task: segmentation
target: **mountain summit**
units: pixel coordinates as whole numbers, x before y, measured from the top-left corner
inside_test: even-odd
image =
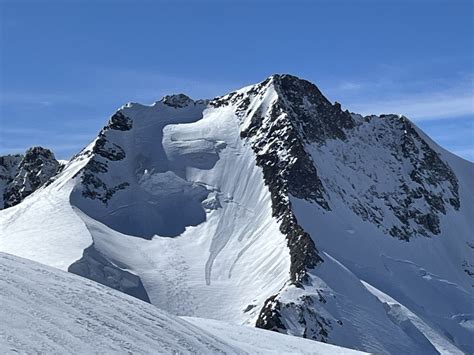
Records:
[[[193,100],[183,94],[167,96],[150,106],[130,102],[113,114],[98,136],[49,181],[16,206],[0,211],[0,251],[25,257],[84,276],[134,296],[174,314],[229,321],[375,353],[414,354],[472,352],[473,252],[473,164],[453,155],[436,145],[410,119],[399,115],[363,116],[342,110],[340,104],[329,102],[314,84],[287,74],[272,76],[262,82],[210,100]]]
[[[53,152],[42,147],[32,147],[26,151],[25,155],[9,155],[0,157],[0,209],[10,207],[19,203],[26,197],[46,183],[52,177],[60,171],[61,165],[55,158]]]

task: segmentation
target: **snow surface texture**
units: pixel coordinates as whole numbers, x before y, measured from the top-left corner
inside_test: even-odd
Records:
[[[121,353],[150,354],[164,353],[181,354],[263,354],[279,352],[285,353],[338,354],[355,354],[359,352],[330,345],[283,335],[250,327],[232,325],[222,322],[196,318],[182,319],[125,294],[77,276],[24,259],[0,252],[0,298],[2,306],[0,310],[0,353],[5,354],[22,353],[71,354]]]
[[[277,76],[210,101],[194,101],[183,95],[168,96],[150,106],[129,103],[113,115],[96,140],[71,160],[54,180],[18,205],[0,212],[0,250],[75,272],[125,292],[137,291],[154,305],[180,316],[209,318],[260,327],[371,352],[399,354],[473,352],[473,253],[473,165],[441,149],[405,118],[397,115],[364,117],[342,111],[339,104],[330,104],[313,84],[287,75]],[[92,247],[96,256],[91,263],[85,250]],[[95,267],[69,268],[76,263]]]

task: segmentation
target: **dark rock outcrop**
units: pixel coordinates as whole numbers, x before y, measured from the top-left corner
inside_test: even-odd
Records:
[[[0,164],[2,167],[2,172],[0,176],[4,187],[3,191],[3,206],[0,207],[5,208],[11,207],[19,203],[25,198],[44,185],[55,175],[59,172],[61,164],[55,158],[53,153],[48,149],[40,147],[32,147],[26,151],[24,156],[19,155],[2,157],[0,159]]]
[[[299,298],[297,302],[282,303],[276,295],[267,299],[262,309],[256,322],[256,327],[278,332],[283,333],[287,333],[287,329],[296,325],[287,323],[289,318],[295,320],[299,323],[299,327],[303,330],[302,337],[327,343],[329,334],[333,327],[342,325],[341,321],[334,322],[319,315],[317,309],[317,302],[325,303],[325,300],[320,295],[318,300],[311,296],[307,295]]]
[[[288,114],[290,119],[300,130],[302,139],[306,142],[323,144],[327,139],[340,139],[344,140],[346,136],[345,130],[353,128],[355,123],[351,115],[348,111],[342,111],[340,103],[331,104],[324,96],[316,86],[310,82],[290,75],[274,75],[275,88],[282,102],[282,106]]]
[[[397,115],[383,115],[379,116],[367,116],[360,120],[355,128],[346,132],[350,137],[347,144],[332,145],[329,157],[340,170],[345,169],[347,180],[357,181],[359,186],[339,186],[331,181],[332,175],[326,176],[325,185],[330,190],[361,218],[372,223],[394,237],[407,241],[416,236],[431,237],[437,235],[441,232],[440,220],[442,215],[446,215],[450,209],[457,211],[460,207],[459,190],[457,178],[449,166],[425,140],[407,118]],[[377,164],[361,152],[372,147],[379,147],[385,156],[375,156]],[[379,183],[382,178],[385,184]]]
[[[305,149],[305,143],[314,142],[320,143],[329,138],[345,139],[343,128],[350,128],[354,125],[351,115],[340,110],[340,106],[330,104],[313,84],[288,75],[280,76],[276,75],[254,87],[246,93],[232,93],[224,97],[212,100],[210,104],[214,107],[220,107],[231,103],[237,106],[236,115],[251,122],[241,132],[241,138],[249,142],[255,154],[257,165],[262,168],[264,179],[271,195],[273,216],[280,221],[280,230],[286,237],[291,259],[290,270],[290,280],[296,287],[303,288],[305,284],[309,284],[308,270],[315,268],[322,260],[312,238],[299,224],[291,206],[291,197],[303,199],[315,204],[326,211],[330,210],[327,194],[311,157]],[[281,304],[277,294],[266,300],[256,323],[257,327],[283,332],[287,329],[282,320],[281,313],[282,309],[297,305]],[[248,109],[251,99],[258,97],[262,99],[271,85],[276,92],[278,97],[266,108],[260,108],[252,112]],[[300,314],[310,312],[303,303],[300,307]],[[328,335],[322,325],[315,333]],[[324,324],[325,320],[313,313],[313,318]],[[322,336],[317,340],[325,340]]]
[[[9,188],[18,171],[19,166],[23,158],[23,155],[18,154],[12,155],[0,156],[0,209],[4,209],[4,194],[7,188]]]
[[[132,129],[132,120],[124,115],[123,114],[122,112],[118,111],[110,118],[108,125],[109,128],[114,130],[127,131],[131,129]]]
[[[168,95],[164,96],[161,100],[165,105],[175,108],[182,108],[195,103],[191,98],[184,94],[178,94],[174,95]]]
[[[278,94],[278,98],[272,103],[267,112],[262,112],[258,109],[250,118],[250,123],[241,133],[241,138],[249,141],[255,153],[257,165],[261,167],[263,172],[265,183],[268,187],[271,195],[273,216],[280,220],[280,230],[286,236],[291,258],[290,280],[298,285],[307,281],[306,271],[314,267],[322,260],[311,237],[301,228],[292,210],[290,196],[307,200],[318,205],[325,210],[330,210],[324,189],[310,155],[305,151],[304,142],[308,138],[304,130],[311,126],[312,115],[317,117],[317,111],[306,110],[301,117],[300,107],[303,102],[311,102],[316,110],[319,104],[326,108],[326,100],[314,85],[307,87],[309,83],[288,75],[276,76],[256,86],[244,98],[234,94],[230,96],[230,100],[238,103],[238,115],[247,108],[248,104],[247,100],[249,96],[263,96],[270,85],[274,87]],[[293,90],[306,90],[310,91],[300,91],[303,97],[297,95]],[[299,89],[298,85],[304,86]]]
[[[115,193],[128,187],[129,183],[125,181],[113,186],[107,185],[101,178],[101,174],[106,174],[108,171],[108,166],[109,162],[119,161],[126,157],[125,151],[117,144],[109,142],[107,136],[109,132],[118,131],[128,131],[132,129],[133,123],[131,119],[125,116],[122,112],[118,111],[110,118],[107,126],[102,129],[91,151],[86,151],[81,154],[92,157],[80,171],[83,188],[82,195],[87,198],[99,200],[106,205]],[[77,156],[72,159],[81,159],[81,156]]]

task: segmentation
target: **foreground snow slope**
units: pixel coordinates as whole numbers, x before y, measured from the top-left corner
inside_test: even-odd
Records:
[[[196,318],[184,320],[125,294],[77,276],[24,259],[0,252],[0,350],[1,354],[12,353],[73,353],[77,354],[110,353],[134,353],[138,354],[177,353],[221,354],[268,353],[356,354],[356,351],[288,336],[244,326],[229,325],[225,323]]]
[[[129,294],[179,316],[207,318],[258,327],[371,352],[398,354],[474,352],[473,309],[474,242],[472,238],[474,206],[474,166],[439,147],[405,117],[397,115],[362,116],[343,111],[338,103],[331,104],[313,84],[289,75],[275,75],[262,82],[211,100],[194,101],[183,95],[168,96],[150,106],[131,103],[117,110],[93,142],[72,159],[58,175],[18,205],[0,212],[0,250],[70,271]]]

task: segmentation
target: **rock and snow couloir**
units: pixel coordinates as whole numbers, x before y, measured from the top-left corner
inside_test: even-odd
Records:
[[[407,118],[399,115],[363,116],[343,111],[338,103],[332,105],[313,84],[289,75],[275,75],[264,81],[215,99],[194,101],[183,94],[168,96],[150,106],[129,103],[117,111],[91,144],[81,151],[48,183],[16,206],[0,211],[0,250],[78,274],[130,294],[177,315],[225,320],[376,353],[472,353],[473,295],[473,164],[454,156],[435,144]]]

